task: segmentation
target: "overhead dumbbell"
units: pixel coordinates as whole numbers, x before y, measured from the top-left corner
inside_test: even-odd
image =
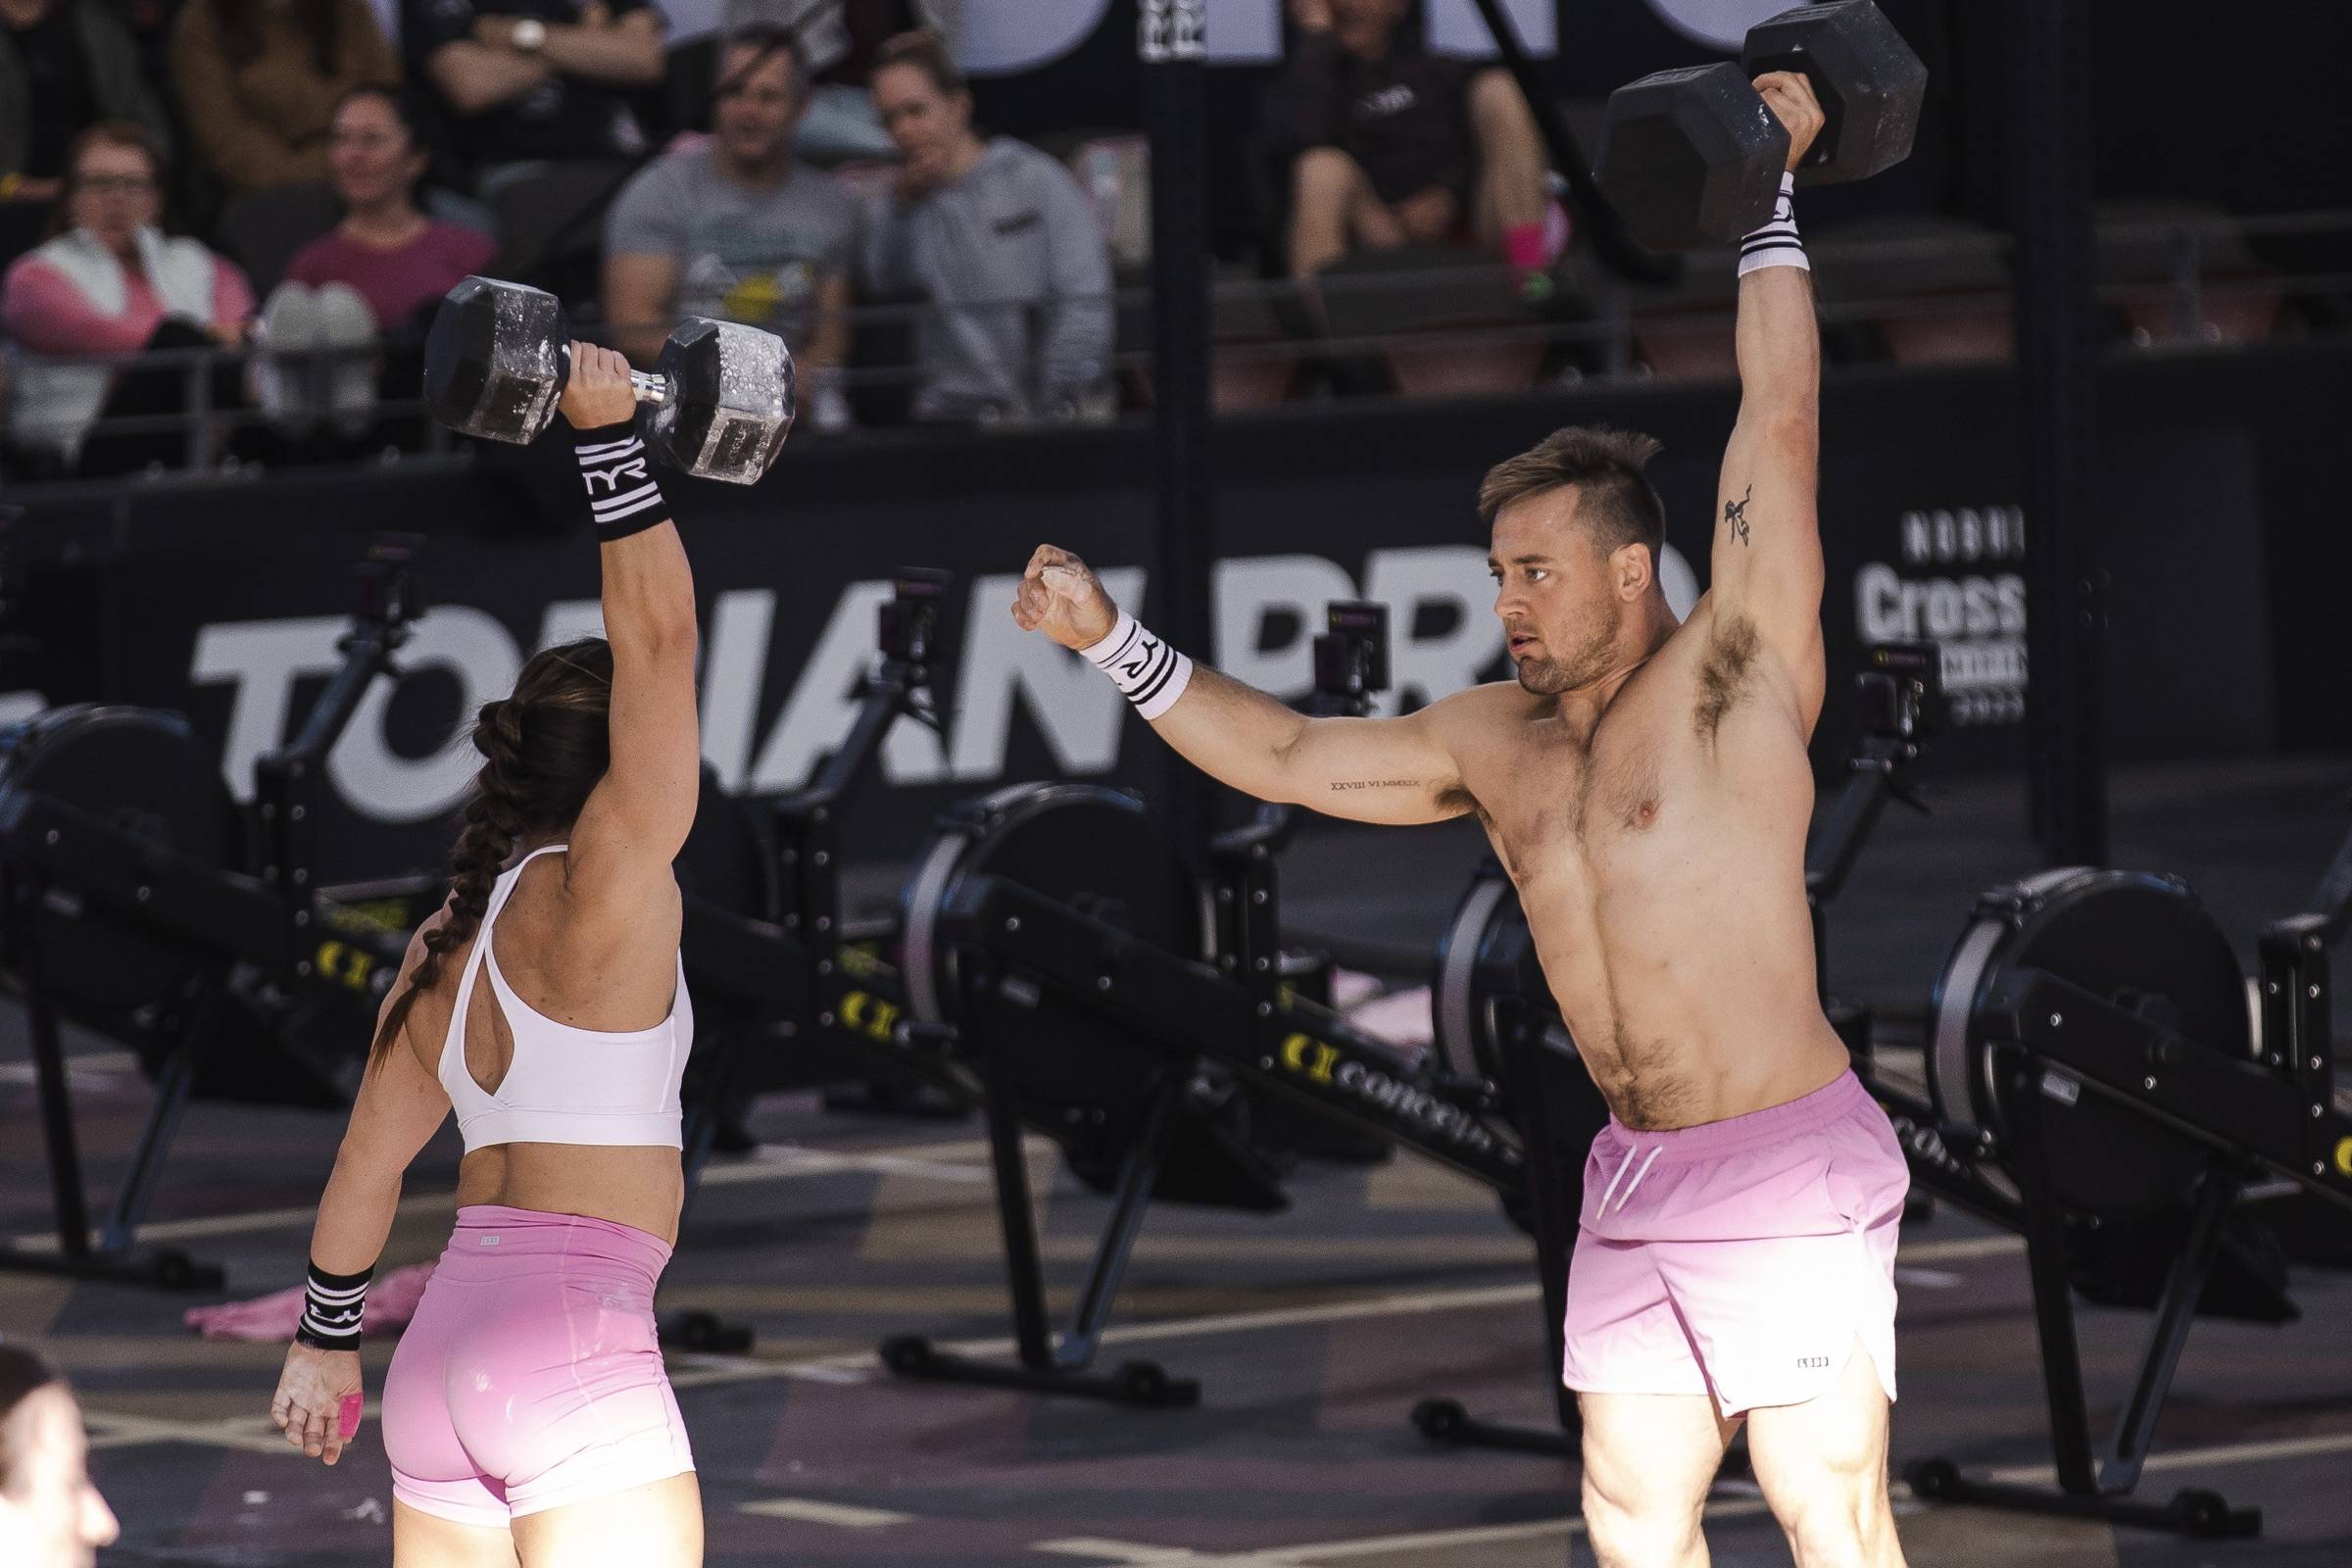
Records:
[[[771,333],[735,323],[697,318],[683,323],[667,340],[652,373],[632,372],[631,379],[645,412],[641,438],[662,459],[689,473],[735,483],[754,483],[775,461],[795,420],[794,362],[782,339]],[[467,435],[515,444],[531,443],[553,422],[569,370],[570,328],[556,297],[535,287],[469,275],[449,292],[436,315],[424,348],[423,397],[436,419]]]
[[[1872,0],[1827,0],[1767,18],[1748,32],[1741,62],[1660,72],[1620,87],[1607,103],[1593,174],[1596,182],[1638,238],[1654,250],[1668,251],[1735,240],[1770,220],[1789,148],[1788,133],[1751,84],[1754,77],[1772,72],[1797,72],[1809,78],[1826,121],[1797,174],[1800,184],[1866,178],[1908,157],[1925,98],[1927,69]]]

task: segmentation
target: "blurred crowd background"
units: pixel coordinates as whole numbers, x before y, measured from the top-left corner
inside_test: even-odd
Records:
[[[421,336],[440,294],[469,271],[516,278],[558,293],[576,327],[651,367],[679,317],[719,316],[782,332],[800,361],[803,437],[905,426],[1109,420],[1150,412],[1150,188],[1133,0],[1111,0],[1089,28],[1033,0],[737,0],[698,11],[607,0],[0,0],[0,478],[21,483],[220,467],[354,462],[440,448],[416,402]],[[1495,64],[1468,5],[1408,0],[1220,0],[1208,23],[1244,39],[1209,71],[1214,395],[1221,414],[1318,399],[1470,396],[1595,377],[1718,378],[1732,374],[1732,270],[1693,265],[1675,284],[1630,284],[1595,258],[1516,79]],[[2095,6],[2101,330],[2125,351],[2202,351],[2344,330],[2352,318],[2351,134],[2328,77],[2352,46],[2352,8],[2302,7],[2201,32],[2188,78],[2176,29],[2133,5]],[[1932,66],[1933,95],[1917,157],[1884,180],[1820,192],[1803,204],[1833,361],[1904,367],[2012,356],[1999,8],[1950,0],[1889,0],[1886,8]],[[1608,88],[1655,67],[1724,58],[1767,5],[1740,0],[1561,0],[1510,6],[1587,159]],[[1005,40],[1027,26],[1054,47],[1009,63]]]

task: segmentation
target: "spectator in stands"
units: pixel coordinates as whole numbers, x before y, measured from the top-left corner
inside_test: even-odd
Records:
[[[466,276],[485,270],[495,251],[494,241],[482,231],[432,220],[419,210],[416,194],[429,163],[415,106],[394,89],[372,85],[348,92],[334,110],[328,156],[334,189],[347,210],[335,229],[297,252],[286,272],[287,280],[316,288],[334,282],[348,283],[366,301],[378,331],[397,341],[407,334],[421,342],[422,320],[447,291]]]
[[[710,140],[653,162],[632,178],[607,217],[603,306],[613,343],[641,367],[650,367],[678,317],[697,316],[740,321],[777,331],[791,348],[805,377],[803,395],[820,428],[846,422],[848,407],[827,371],[843,364],[848,346],[849,272],[855,254],[858,215],[855,201],[832,175],[797,161],[794,135],[806,103],[804,74],[789,32],[763,26],[737,34],[718,55],[719,95]]]
[[[0,202],[49,203],[60,196],[71,143],[77,134],[101,119],[138,122],[159,148],[170,146],[168,119],[141,73],[137,46],[119,15],[100,0],[0,0]]]
[[[892,186],[875,193],[861,240],[861,271],[866,284],[881,294],[925,296],[932,306],[916,327],[916,350],[922,380],[913,405],[918,418],[1069,417],[1108,412],[1102,398],[1112,342],[1111,275],[1105,241],[1086,197],[1059,162],[1009,137],[983,140],[972,127],[972,97],[939,35],[916,31],[887,41],[877,58],[872,88],[877,112],[904,160]]]
[[[239,190],[323,182],[328,177],[330,129],[339,102],[356,87],[399,81],[399,61],[366,0],[186,0],[173,23],[171,53],[173,84],[195,155],[227,184]]]
[[[20,346],[41,356],[127,355],[147,351],[242,344],[255,306],[249,285],[234,266],[191,238],[167,238],[158,227],[167,170],[160,150],[142,125],[104,120],[74,139],[49,240],[12,265],[0,286],[0,319]],[[90,433],[99,417],[172,413],[186,409],[187,371],[178,368],[133,369],[117,376],[109,367],[24,364],[13,404],[15,434],[20,444],[49,452],[86,473],[121,472],[174,460],[186,445],[178,433]],[[234,367],[223,366],[212,391],[217,406],[233,406],[238,396]]]
[[[18,1346],[0,1344],[0,1559],[15,1568],[90,1568],[97,1548],[114,1544],[119,1534],[119,1523],[89,1477],[87,1441],[81,1412],[69,1385],[44,1359]]]
[[[894,36],[912,29],[928,29],[942,36],[951,59],[956,58],[963,0],[784,0],[784,11],[774,20],[797,37],[810,84],[798,139],[803,156],[826,164],[857,160],[894,160],[896,147],[876,115],[869,91],[871,74],[883,45]]]
[[[1297,34],[1276,99],[1287,107],[1293,159],[1289,244],[1292,275],[1306,279],[1352,251],[1469,237],[1501,254],[1523,278],[1544,267],[1545,159],[1528,105],[1508,73],[1433,55],[1405,24],[1411,0],[1290,0]]]
[[[358,438],[374,424],[378,398],[415,395],[423,340],[439,299],[462,278],[488,269],[496,247],[488,233],[426,217],[416,199],[428,165],[415,105],[394,88],[366,85],[347,94],[334,111],[329,154],[334,188],[346,211],[335,228],[298,251],[262,311],[258,341],[269,351],[256,366],[256,393],[274,425],[289,436],[302,437],[323,413],[347,436]],[[323,380],[313,372],[314,352],[325,355]]]
[[[434,88],[458,118],[459,152],[473,169],[485,196],[503,181],[554,161],[629,158],[643,151],[647,139],[630,102],[630,93],[659,84],[665,71],[661,13],[641,0],[404,0],[403,41],[412,73]]]

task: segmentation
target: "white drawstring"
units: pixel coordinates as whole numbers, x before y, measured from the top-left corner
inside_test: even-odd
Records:
[[[1647,1171],[1663,1149],[1663,1144],[1652,1147],[1618,1200],[1618,1212],[1622,1211],[1645,1177]],[[1603,1211],[1605,1214],[1607,1200],[1604,1196]],[[1627,1164],[1631,1164],[1630,1155]]]
[[[1619,1182],[1633,1163],[1633,1156],[1630,1151],[1627,1157],[1623,1160],[1605,1188],[1596,1213],[1604,1216],[1608,1211],[1608,1205]]]

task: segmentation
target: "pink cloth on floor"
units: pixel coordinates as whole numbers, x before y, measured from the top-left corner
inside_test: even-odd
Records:
[[[247,1341],[291,1341],[303,1308],[304,1289],[298,1286],[254,1299],[188,1308],[182,1319],[206,1338]],[[363,1335],[369,1338],[391,1337],[412,1320],[436,1265],[429,1262],[396,1268],[370,1286],[364,1316]]]

